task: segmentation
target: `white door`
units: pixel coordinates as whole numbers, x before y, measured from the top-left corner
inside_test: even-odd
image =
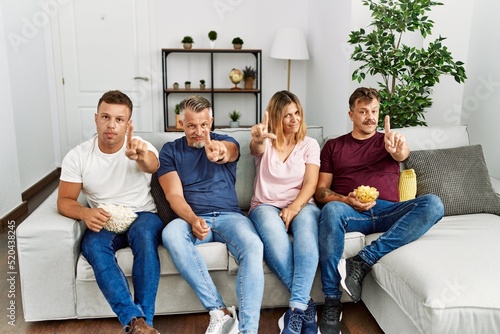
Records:
[[[133,120],[135,131],[153,131],[158,127],[153,124],[153,80],[151,66],[151,45],[149,13],[150,0],[72,0],[59,7],[58,24],[61,69],[63,78],[63,95],[64,105],[61,109],[63,114],[60,118],[63,131],[67,133],[61,135],[62,150],[70,149],[95,134],[94,115],[98,101],[104,92],[117,89],[127,94],[133,101]]]

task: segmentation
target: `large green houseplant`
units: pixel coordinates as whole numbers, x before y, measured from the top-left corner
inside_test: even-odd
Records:
[[[427,13],[433,6],[444,5],[439,2],[428,0],[363,0],[363,4],[370,7],[372,19],[370,31],[362,29],[350,33],[349,44],[355,46],[350,58],[362,64],[352,73],[352,79],[360,82],[370,75],[383,80],[378,82],[380,90],[381,100],[379,126],[383,128],[383,120],[385,115],[390,115],[392,127],[406,127],[418,125],[427,125],[425,121],[425,109],[432,105],[432,87],[439,82],[439,77],[444,74],[448,74],[454,77],[455,81],[462,83],[467,78],[462,61],[454,61],[446,46],[442,43],[445,38],[440,36],[436,39],[427,43],[427,47],[419,48],[402,44],[403,34],[411,32],[419,32],[424,40],[431,32],[434,22],[430,20]]]

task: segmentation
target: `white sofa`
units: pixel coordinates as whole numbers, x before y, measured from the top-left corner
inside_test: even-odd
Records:
[[[420,175],[417,171],[417,190],[421,181],[431,185],[443,181],[442,198],[447,197],[448,203],[443,199],[445,206],[445,217],[434,226],[421,238],[386,255],[374,266],[363,282],[362,299],[382,329],[387,333],[418,333],[433,334],[456,333],[500,333],[500,263],[497,256],[500,252],[500,244],[497,239],[500,232],[500,180],[490,177],[478,178],[480,154],[473,153],[469,157],[474,168],[463,173],[475,182],[476,189],[487,188],[491,190],[489,201],[493,204],[484,211],[496,212],[496,214],[484,213],[449,215],[450,207],[456,202],[465,207],[470,202],[486,202],[486,194],[468,193],[468,186],[463,187],[464,192],[459,194],[452,191],[461,188],[459,182],[456,170],[467,167],[461,165],[452,166],[453,160],[446,163],[441,159],[429,159],[445,180],[439,180],[440,175],[425,179],[427,175]],[[460,154],[459,149],[452,148],[470,145],[466,126],[432,128],[407,128],[398,130],[405,135],[412,151],[444,149]],[[365,238],[367,245],[378,235],[370,235]],[[468,146],[475,151],[478,147]],[[460,181],[466,184],[470,180]],[[445,188],[449,182],[449,189]]]
[[[445,217],[420,239],[395,251],[381,259],[364,281],[362,299],[385,333],[500,333],[500,291],[495,283],[500,279],[500,269],[496,257],[500,252],[500,244],[495,240],[500,233],[500,216],[491,214],[476,214]],[[82,222],[66,218],[58,214],[56,208],[57,190],[17,228],[17,239],[23,308],[26,321],[79,318],[110,317],[115,316],[97,286],[92,269],[80,253],[80,241],[85,227]],[[177,272],[166,249],[160,245],[161,274],[156,305],[156,314],[204,312],[203,308],[190,288]],[[199,246],[214,280],[227,305],[237,305],[235,291],[236,263],[223,244],[213,243]],[[412,150],[442,148],[468,145],[469,141],[465,125],[452,127],[400,129],[406,136]],[[221,133],[228,133],[241,144],[241,156],[237,172],[237,192],[241,208],[247,211],[252,193],[255,167],[248,148],[251,136],[249,129],[217,129]],[[288,307],[289,293],[265,265],[265,290],[262,308]],[[375,237],[355,232],[346,234],[344,257],[352,256]],[[137,133],[160,149],[164,143],[179,137],[182,133]],[[129,248],[117,252],[118,263],[130,279],[132,256]],[[318,272],[311,295],[319,304],[324,301]],[[322,128],[311,126],[307,133],[322,145],[324,139]],[[168,220],[169,208],[160,203],[163,218]],[[500,193],[500,181],[492,179],[496,188]],[[344,294],[343,301],[350,301]]]

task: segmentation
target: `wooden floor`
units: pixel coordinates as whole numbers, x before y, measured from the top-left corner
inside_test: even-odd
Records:
[[[89,319],[83,320],[63,320],[26,323],[23,318],[20,283],[16,257],[13,269],[8,267],[8,261],[13,259],[8,257],[9,243],[12,234],[7,228],[0,231],[0,320],[0,333],[5,334],[12,333],[49,334],[117,334],[123,332],[122,327],[116,318]],[[154,320],[155,328],[163,334],[191,334],[204,333],[208,325],[209,317],[207,313],[182,315],[156,316]],[[347,303],[343,305],[342,334],[384,334],[362,302],[358,303]],[[271,334],[280,333],[277,324],[278,320],[286,310],[285,308],[267,309],[261,311],[259,334]],[[28,201],[29,212],[15,222],[16,226],[23,221],[52,191],[58,184],[54,182]],[[321,314],[322,307],[318,305],[318,315]]]

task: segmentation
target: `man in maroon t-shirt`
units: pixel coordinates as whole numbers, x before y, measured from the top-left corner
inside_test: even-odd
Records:
[[[339,288],[340,283],[355,303],[361,298],[361,286],[363,279],[377,261],[387,253],[417,239],[429,230],[444,215],[444,208],[440,198],[434,195],[425,195],[409,201],[399,202],[398,182],[400,169],[399,164],[407,158],[410,152],[404,136],[390,129],[389,116],[386,115],[384,133],[377,132],[380,102],[378,90],[363,87],[355,90],[349,99],[349,116],[353,124],[352,132],[337,138],[329,140],[322,149],[320,174],[315,196],[316,201],[323,206],[320,218],[319,233],[320,265],[325,303],[320,322],[321,333],[325,334],[340,333],[341,305],[340,301],[342,294]],[[369,234],[379,232],[384,232],[379,238],[363,248],[356,256],[345,260],[341,258],[344,248],[344,233],[354,231]],[[378,199],[366,203],[358,201],[355,189],[362,185],[374,187],[380,192]]]

